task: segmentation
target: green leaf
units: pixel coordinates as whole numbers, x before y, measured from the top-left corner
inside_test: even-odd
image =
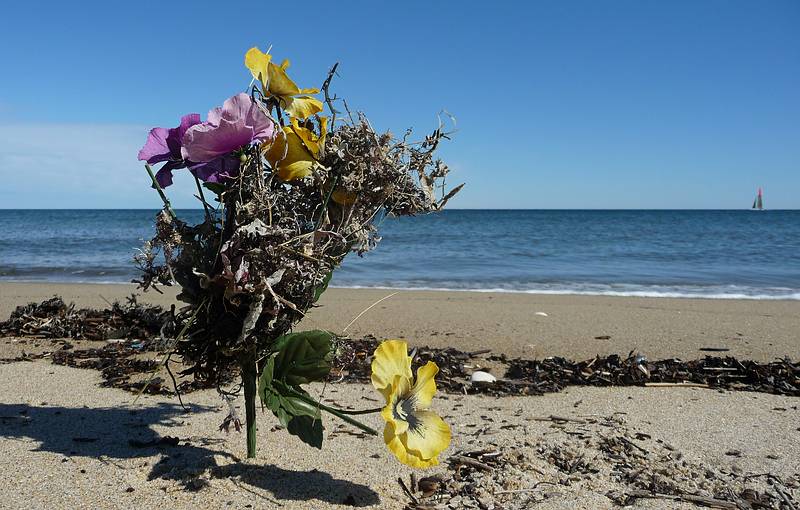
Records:
[[[274,373],[270,377],[283,381],[292,386],[297,386],[314,381],[322,381],[330,373],[333,354],[331,347],[331,341],[335,335],[327,331],[313,330],[303,332],[287,334],[279,337],[273,347],[278,352],[274,359]]]
[[[259,381],[258,393],[265,408],[270,409],[289,433],[295,435],[308,444],[321,449],[323,427],[319,408],[313,404],[313,400],[310,395],[298,386],[291,386],[274,377],[276,356],[272,355],[267,361]],[[298,393],[304,397],[297,396]]]
[[[314,293],[314,297],[313,302],[317,302],[321,296],[325,291],[328,287],[333,275],[333,271],[332,271],[326,275],[323,280],[321,284],[315,288]]]
[[[265,365],[259,378],[258,392],[262,399],[262,403],[266,406],[264,401],[266,392],[272,387],[275,360],[273,356],[269,356]]]
[[[313,447],[321,448],[323,436],[320,408],[314,404],[314,399],[300,387],[301,384],[322,380],[330,373],[332,356],[331,347],[332,333],[325,331],[315,330],[284,335],[278,338],[273,347],[275,352],[267,358],[259,380],[258,392],[264,406],[272,411],[287,431]]]
[[[304,442],[313,447],[321,449],[323,438],[323,425],[319,418],[315,419],[308,416],[297,416],[288,421],[287,431],[292,434],[297,436]]]

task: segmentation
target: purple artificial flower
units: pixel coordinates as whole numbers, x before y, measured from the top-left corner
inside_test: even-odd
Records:
[[[199,179],[210,182],[218,182],[225,177],[238,176],[239,160],[231,153],[254,142],[274,139],[275,124],[246,93],[241,93],[226,100],[221,108],[215,108],[209,112],[207,121],[190,127],[183,137],[181,150],[183,159],[190,161],[189,168]]]
[[[152,165],[156,163],[168,161],[157,173],[156,180],[163,189],[172,184],[172,170],[186,166],[182,153],[182,138],[189,128],[201,122],[199,113],[192,113],[182,117],[179,127],[169,129],[158,127],[151,130],[145,144],[138,154],[138,159],[143,160]]]

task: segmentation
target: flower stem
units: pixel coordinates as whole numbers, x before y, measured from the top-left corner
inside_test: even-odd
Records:
[[[177,217],[173,209],[169,200],[166,196],[163,190],[159,184],[149,164],[145,164],[145,167],[152,181],[152,186],[156,189],[160,196],[163,202],[168,213],[172,216],[173,220],[177,220]]]
[[[210,223],[212,222],[212,217],[210,211],[210,205],[206,202],[202,188],[199,178],[195,174],[194,179],[197,187],[198,193],[198,197],[204,207],[205,215],[207,222]]]
[[[347,415],[365,414],[379,412],[383,409],[381,408],[371,409],[359,411],[349,411],[341,410],[327,406],[316,400],[304,394],[289,388],[292,395],[308,403],[316,406],[320,409],[325,411],[354,426],[372,435],[378,436],[378,432],[366,425],[352,418]]]
[[[332,195],[338,182],[339,174],[335,175],[331,186],[326,195],[320,215],[317,222],[316,229],[319,229],[322,225],[326,210]]]
[[[256,383],[257,373],[255,359],[252,358],[241,361],[241,374],[243,382],[244,395],[245,399],[246,422],[247,444],[247,458],[256,458],[256,400],[257,388]]]

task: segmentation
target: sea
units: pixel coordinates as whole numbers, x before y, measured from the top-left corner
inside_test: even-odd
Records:
[[[383,219],[380,226],[382,240],[375,250],[361,257],[353,253],[334,274],[333,287],[407,289],[630,296],[771,299],[800,299],[800,210],[751,211],[747,210],[449,210],[427,216]],[[0,281],[126,283],[137,276],[132,255],[153,232],[155,210],[0,210]],[[177,210],[178,216],[187,221],[202,221],[202,210]]]

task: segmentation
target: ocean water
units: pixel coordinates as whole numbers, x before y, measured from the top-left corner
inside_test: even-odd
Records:
[[[333,286],[469,290],[572,294],[773,299],[800,299],[800,211],[744,211],[520,210],[453,210],[417,218],[387,218],[381,224],[382,241],[376,250],[362,257],[352,254],[334,275]],[[129,282],[136,274],[131,256],[152,232],[155,210],[0,210],[0,281]],[[201,220],[203,211],[184,210],[177,213],[187,221]]]

